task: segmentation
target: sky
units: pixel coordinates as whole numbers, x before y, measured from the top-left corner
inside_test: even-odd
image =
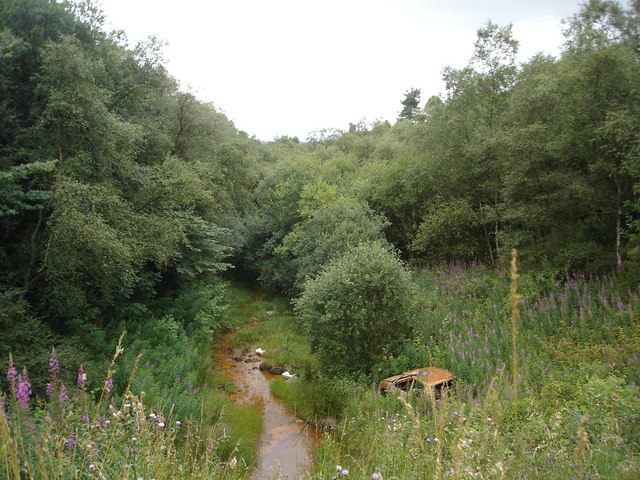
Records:
[[[440,74],[445,66],[463,68],[471,57],[477,30],[489,20],[502,26],[512,22],[514,37],[520,41],[519,61],[525,61],[538,52],[557,56],[563,40],[561,20],[577,12],[579,0],[183,0],[98,0],[107,18],[106,28],[125,31],[131,47],[152,35],[167,42],[164,52],[168,72],[180,82],[181,88],[192,92],[202,101],[211,102],[241,129],[258,139],[266,141],[285,135],[305,140],[310,132],[328,128],[348,129],[349,124],[361,121],[396,120],[406,91],[418,87],[422,93],[422,105],[431,96],[445,93]]]

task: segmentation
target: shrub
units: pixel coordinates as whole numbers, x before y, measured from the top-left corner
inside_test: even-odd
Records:
[[[414,304],[414,288],[409,274],[396,256],[379,243],[364,243],[347,251],[344,255],[331,262],[321,274],[305,283],[303,294],[295,302],[295,309],[302,323],[313,350],[317,354],[323,370],[332,375],[369,373],[375,364],[387,356],[395,354],[409,334]]]

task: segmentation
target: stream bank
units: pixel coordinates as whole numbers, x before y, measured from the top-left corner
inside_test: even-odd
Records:
[[[263,300],[264,293],[254,291],[249,301],[239,307],[233,315],[239,317],[238,322],[244,324],[240,330],[224,334],[220,339],[213,353],[213,361],[216,368],[226,380],[235,386],[229,396],[232,402],[237,405],[256,405],[262,413],[263,424],[262,433],[258,442],[258,457],[257,468],[251,476],[252,480],[260,480],[278,478],[302,478],[307,471],[311,469],[315,450],[322,433],[288,411],[283,402],[273,395],[269,383],[280,376],[261,371],[259,367],[262,358],[247,346],[260,337],[259,333],[265,323],[276,321],[278,317],[288,315],[277,313],[288,310],[286,304],[278,305]],[[282,349],[290,349],[291,343],[285,338],[282,344]]]

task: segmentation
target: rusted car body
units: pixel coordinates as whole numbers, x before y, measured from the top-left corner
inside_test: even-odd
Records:
[[[426,389],[433,389],[440,388],[453,380],[454,376],[451,372],[438,367],[431,366],[412,370],[399,375],[392,376],[385,379],[380,382],[380,390],[389,390],[398,389],[406,391],[412,391],[416,386],[420,386]]]

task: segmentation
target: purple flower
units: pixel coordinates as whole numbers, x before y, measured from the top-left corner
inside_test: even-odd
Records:
[[[110,376],[106,378],[104,382],[104,387],[107,392],[111,392],[111,390],[113,387],[113,381],[111,377]]]
[[[49,399],[51,399],[53,392],[53,383],[49,382],[46,385],[46,394]]]
[[[67,391],[65,385],[61,383],[60,385],[59,402],[62,404],[69,400],[69,395],[68,397]]]
[[[372,478],[372,480],[381,480],[382,478],[380,474],[378,473],[373,473]]]
[[[348,476],[349,472],[347,469],[343,469],[341,472],[342,476]]]
[[[96,466],[94,464],[90,464],[88,467],[88,468],[92,473],[96,468]]]
[[[65,446],[69,447],[73,447],[76,443],[75,439],[71,436],[65,442]]]
[[[23,372],[18,379],[18,383],[16,391],[16,399],[18,403],[24,410],[28,409],[30,396],[32,393],[31,388],[31,384],[29,383],[27,374],[26,367],[23,367]]]
[[[54,347],[52,347],[51,356],[49,362],[49,371],[51,375],[52,379],[56,378],[60,371],[59,363],[58,361],[56,352]]]

